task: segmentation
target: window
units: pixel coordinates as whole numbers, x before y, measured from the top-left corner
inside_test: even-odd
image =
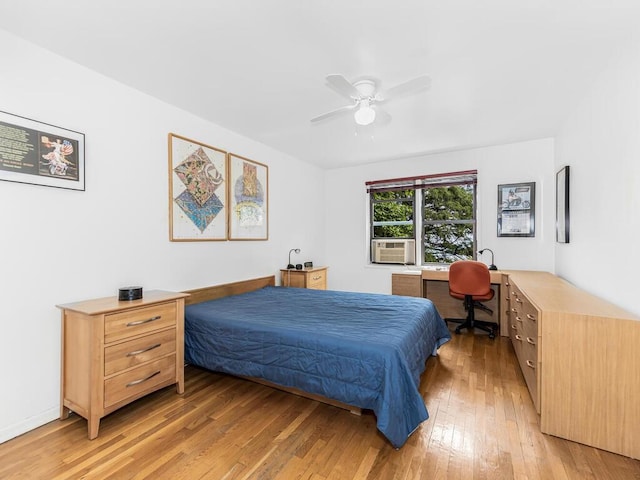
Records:
[[[476,183],[477,173],[476,170],[433,175],[367,182],[370,202],[370,239],[394,238],[415,239],[419,250],[420,264],[437,263],[450,263],[462,259],[475,259],[476,231]]]
[[[370,204],[371,206],[371,239],[384,238],[415,238],[415,189],[403,189],[401,190],[379,191],[371,192]]]

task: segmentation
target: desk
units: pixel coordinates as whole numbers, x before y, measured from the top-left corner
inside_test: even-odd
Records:
[[[443,318],[465,318],[466,314],[462,302],[449,295],[448,281],[449,275],[448,270],[435,270],[425,269],[421,271],[412,271],[392,274],[392,294],[424,297],[433,301],[440,314]],[[505,275],[500,271],[490,271],[492,288],[495,293],[493,300],[483,303],[494,312],[491,315],[477,308],[476,313],[476,319],[498,323],[500,327],[500,336],[509,336],[507,323],[504,319],[504,314],[508,309],[508,291],[504,289],[505,295],[500,294]]]

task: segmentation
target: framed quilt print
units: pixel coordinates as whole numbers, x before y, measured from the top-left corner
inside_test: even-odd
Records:
[[[227,239],[227,190],[228,186],[226,152],[203,143],[170,133],[169,138],[169,221],[171,241],[218,241]]]
[[[230,153],[228,162],[230,183],[229,190],[229,240],[268,240],[268,167],[261,163]]]

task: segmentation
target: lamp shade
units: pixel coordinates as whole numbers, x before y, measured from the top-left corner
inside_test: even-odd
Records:
[[[354,115],[355,120],[358,125],[365,126],[371,124],[375,120],[376,114],[375,110],[369,105],[369,101],[365,99],[361,102],[360,106]]]

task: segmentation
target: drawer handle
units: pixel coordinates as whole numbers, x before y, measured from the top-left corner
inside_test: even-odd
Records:
[[[514,324],[512,324],[511,327],[513,330],[518,330],[517,326]]]
[[[154,377],[160,374],[162,372],[160,371],[156,371],[156,372],[152,374],[147,377],[133,381],[127,384],[126,385],[127,388],[138,385],[149,380]]]
[[[524,303],[523,302],[520,298],[516,298],[516,302],[520,303]]]
[[[149,347],[134,351],[127,353],[127,357],[135,356],[146,352],[152,350],[161,346],[161,343],[159,343]]]
[[[520,316],[516,316],[516,321],[522,322],[523,321],[521,317]]]
[[[161,319],[160,315],[153,317],[143,320],[138,321],[130,322],[126,324],[127,327],[140,325],[143,324],[151,322],[157,320]]]
[[[526,338],[528,339],[526,339],[528,343],[534,346],[536,345],[535,341],[532,338],[528,337]]]
[[[516,308],[512,308],[511,311],[511,312],[516,313],[517,313],[517,309]]]
[[[521,336],[517,334],[516,336],[515,334],[515,338],[519,341],[522,341],[522,337]]]
[[[313,277],[313,280],[318,280],[322,278],[321,274],[320,276]]]
[[[527,313],[527,317],[529,320],[536,321],[536,317],[534,315],[528,314]]]
[[[526,362],[527,366],[535,370],[535,365],[531,360],[527,360]]]

